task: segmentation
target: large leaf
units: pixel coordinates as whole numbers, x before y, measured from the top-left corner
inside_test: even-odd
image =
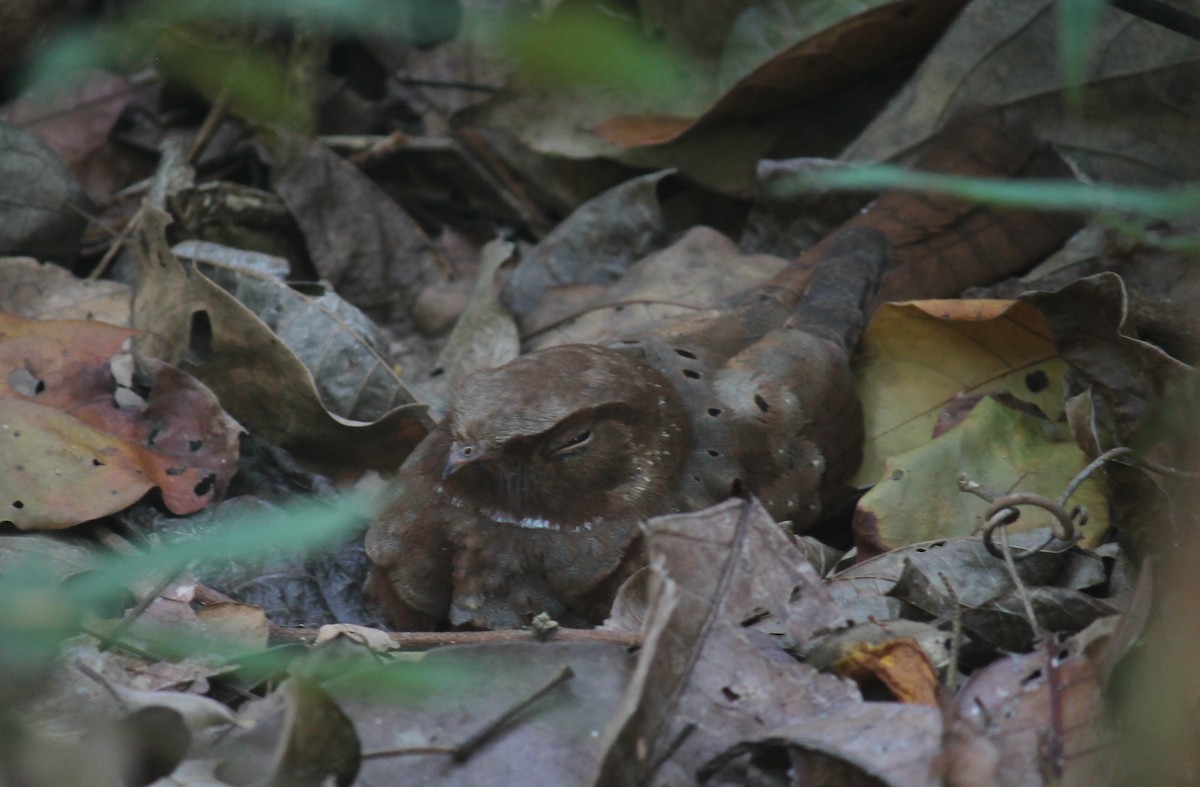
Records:
[[[857,388],[864,410],[866,440],[863,463],[855,480],[863,486],[880,480],[887,459],[930,441],[941,411],[958,395],[1004,390],[1037,406],[1052,419],[1061,413],[1063,363],[1058,359],[1052,336],[1038,310],[1015,301],[918,301],[901,304],[886,304],[878,310],[864,334],[857,360]]]

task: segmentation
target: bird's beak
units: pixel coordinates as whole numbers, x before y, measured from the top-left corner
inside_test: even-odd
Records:
[[[447,461],[442,473],[443,480],[447,478],[464,466],[471,463],[484,459],[485,453],[480,446],[470,443],[454,441],[451,446]]]

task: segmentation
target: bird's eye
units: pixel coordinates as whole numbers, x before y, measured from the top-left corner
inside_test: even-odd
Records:
[[[589,429],[585,429],[559,445],[553,450],[556,455],[572,454],[581,449],[590,442],[593,432]]]

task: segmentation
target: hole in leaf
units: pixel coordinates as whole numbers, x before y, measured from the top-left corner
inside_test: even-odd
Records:
[[[1035,370],[1025,376],[1025,383],[1029,391],[1033,393],[1037,393],[1047,388],[1050,383],[1049,377],[1044,370]]]
[[[693,353],[687,350],[679,348],[674,348],[674,352],[681,356],[685,358],[692,359],[697,359],[697,356]]]
[[[212,323],[207,311],[200,310],[192,313],[190,327],[188,346],[185,355],[187,361],[197,366],[203,365],[212,355],[213,332]]]
[[[713,449],[707,449],[707,453],[712,457],[720,457],[721,453]]]
[[[699,379],[703,376],[700,372],[690,369],[683,369],[682,372],[684,376],[693,379]]]
[[[24,505],[23,501],[17,500],[12,502],[12,507],[18,509],[23,509]]]
[[[9,386],[20,395],[32,398],[45,391],[45,383],[26,368],[21,367],[13,370],[8,377]]]
[[[707,414],[713,417],[719,416],[722,412],[722,410],[718,408],[707,408]]]
[[[215,485],[216,478],[215,474],[209,474],[198,483],[196,485],[193,490],[194,494],[198,497],[203,497],[211,491]]]

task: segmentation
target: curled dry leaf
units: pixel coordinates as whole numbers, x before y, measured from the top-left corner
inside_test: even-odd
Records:
[[[262,321],[310,372],[321,402],[330,412],[353,421],[371,422],[414,400],[390,365],[387,337],[364,313],[320,284],[306,286],[303,293],[285,283],[288,263],[282,259],[207,243],[186,242],[171,249],[178,259],[192,262],[198,272],[221,287]]]
[[[961,537],[910,544],[862,561],[838,573],[826,582],[827,590],[843,615],[852,622],[863,623],[873,618],[880,623],[900,618],[902,601],[923,611],[925,615],[936,616],[953,611],[954,600],[968,607],[977,606],[1013,589],[1012,580],[1003,562],[989,554],[979,537]],[[1027,585],[1036,586],[1051,583],[1067,562],[1069,556],[1060,550],[1047,549],[1016,563],[1018,576]],[[1012,534],[1010,542],[1014,549],[1027,549],[1044,542],[1048,529]],[[924,578],[920,583],[910,582],[920,593],[896,585],[907,576]],[[949,591],[945,586],[946,580],[953,586]]]
[[[293,675],[268,697],[244,705],[238,716],[236,728],[204,749],[192,753],[194,757],[221,760],[215,772],[222,782],[237,785],[294,785],[298,787],[320,787],[331,782],[344,787],[354,782],[361,764],[361,748],[354,726],[325,689],[308,677]]]
[[[131,241],[142,278],[134,303],[134,323],[145,329],[146,341],[137,346],[142,356],[182,358],[183,367],[210,385],[228,411],[260,436],[330,470],[356,473],[366,469],[393,470],[429,429],[429,420],[422,405],[408,404],[393,408],[373,422],[357,422],[332,413],[322,404],[312,374],[298,357],[284,346],[273,330],[224,289],[198,271],[187,272],[166,246],[164,233],[169,216],[147,206]]]
[[[222,495],[237,466],[239,426],[223,412],[212,393],[195,379],[161,361],[148,366],[153,377],[149,400],[119,404],[109,361],[134,331],[101,323],[81,321],[28,321],[0,313],[0,439],[6,472],[0,473],[4,510],[0,517],[24,529],[50,529],[66,527],[118,511],[158,486],[169,509],[177,514],[194,513]]]
[[[938,707],[938,677],[936,669],[920,645],[914,640],[901,638],[888,641],[878,645],[861,644],[832,664],[834,673],[853,679],[865,691],[869,691],[872,684],[882,684],[896,701]]]

